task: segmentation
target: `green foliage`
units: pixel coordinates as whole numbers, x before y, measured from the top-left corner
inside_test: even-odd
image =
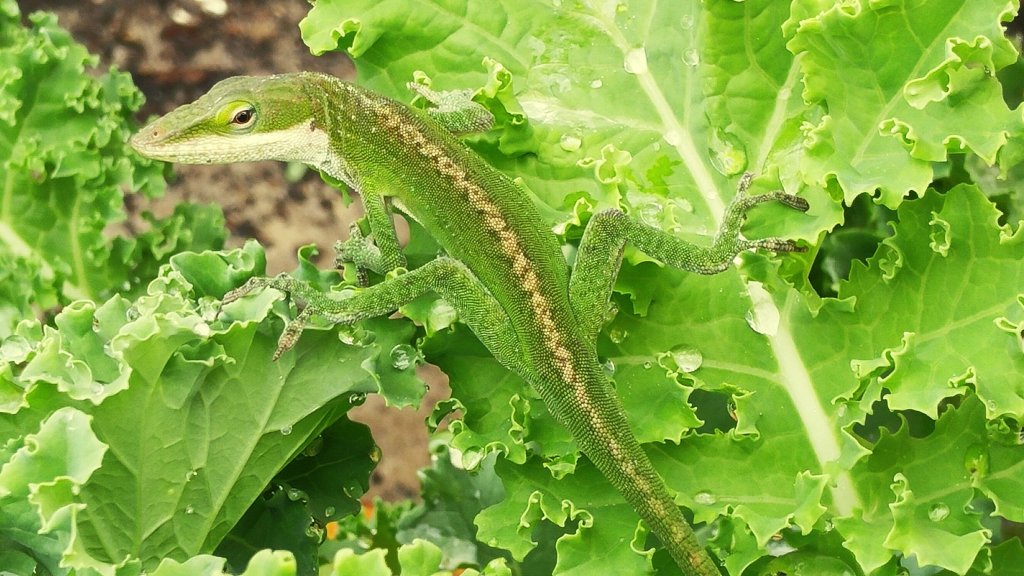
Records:
[[[1020,93],[1022,64],[1001,26],[1019,7],[1011,0],[592,2],[373,0],[318,0],[300,28],[315,53],[343,49],[356,59],[360,83],[410,102],[405,83],[414,79],[438,89],[467,89],[496,116],[498,127],[468,142],[496,166],[523,180],[569,247],[594,211],[615,206],[650,224],[691,239],[712,235],[742,171],[757,173],[756,191],[780,187],[810,200],[807,216],[767,205],[754,211],[744,233],[801,238],[811,247],[807,257],[744,254],[737,269],[706,278],[671,270],[630,249],[617,285],[615,313],[598,344],[637,436],[729,575],[1017,574],[1024,563],[1024,548],[1013,534],[1024,521],[1024,294]],[[124,74],[87,75],[93,60],[45,15],[34,15],[25,29],[13,0],[0,0],[0,336],[0,513],[0,568],[19,574],[306,574],[440,574],[465,566],[465,574],[675,573],[635,515],[578,451],[531,389],[496,363],[443,303],[425,297],[402,310],[415,321],[376,319],[348,329],[311,330],[277,363],[269,361],[290,306],[271,291],[218,308],[223,293],[263,271],[263,253],[254,245],[218,253],[224,230],[216,212],[187,206],[138,237],[110,239],[101,232],[120,218],[123,189],[160,193],[162,169],[125,151],[140,96]],[[381,392],[392,406],[415,405],[424,392],[412,369],[421,355],[449,375],[454,397],[438,406],[430,425],[450,419],[434,466],[423,474],[423,504],[378,505],[370,519],[354,514],[378,454],[366,430],[344,416],[367,393]],[[295,274],[328,290],[339,278],[313,268],[306,248]],[[408,250],[413,265],[432,257],[437,249],[416,226]],[[343,536],[322,543],[322,525],[340,519]]]
[[[813,208],[807,217],[767,206],[753,214],[746,234],[799,237],[815,242],[849,217],[834,241],[822,244],[810,279],[811,259],[787,258],[782,267],[760,255],[745,255],[740,269],[705,279],[662,268],[629,251],[616,296],[619,311],[599,344],[637,434],[683,505],[692,510],[730,574],[767,569],[764,550],[786,542],[806,555],[797,563],[813,573],[896,573],[900,565],[930,565],[954,572],[996,573],[988,544],[1002,540],[995,516],[1020,523],[1018,430],[1024,417],[1021,336],[1022,244],[1013,212],[1005,229],[987,196],[1008,195],[1003,207],[1019,203],[1012,182],[990,186],[992,163],[1015,176],[1002,150],[1021,136],[1021,114],[1004,102],[998,72],[1018,60],[1000,25],[1016,11],[1016,2],[814,2],[570,3],[503,2],[494,10],[477,10],[472,3],[422,3],[410,14],[405,2],[319,1],[301,28],[315,53],[343,48],[356,59],[360,82],[401,98],[403,82],[418,70],[428,71],[435,87],[479,87],[476,97],[505,122],[473,145],[493,163],[524,179],[549,210],[554,228],[573,241],[590,213],[609,206],[624,208],[645,222],[685,235],[712,234],[740,172],[754,171],[762,188],[780,187],[807,197]],[[441,410],[460,409],[451,440],[469,467],[495,449],[507,498],[478,515],[479,537],[523,559],[535,545],[536,525],[544,520],[567,528],[558,541],[556,572],[642,573],[653,566],[633,513],[580,457],[531,390],[492,361],[464,329],[429,335],[424,350],[450,376],[455,399]],[[897,213],[873,213],[857,198],[867,192]],[[963,462],[976,452],[985,472],[968,473]],[[823,299],[806,288],[807,280],[835,298]],[[815,554],[842,558],[838,569]],[[841,199],[858,208],[845,214]]]
[[[127,74],[112,70],[97,77],[85,72],[97,63],[82,46],[75,44],[49,13],[30,14],[31,28],[21,28],[18,7],[12,0],[4,0],[0,13],[0,208],[0,336],[9,336],[20,319],[47,313],[78,298],[103,299],[115,293],[136,294],[154,277],[158,266],[172,254],[189,249],[220,248],[225,235],[221,213],[216,207],[180,206],[173,215],[161,220],[146,215],[152,230],[134,237],[109,237],[104,228],[123,219],[124,188],[155,196],[164,190],[163,166],[135,156],[125,144],[132,131],[131,114],[142,104],[142,97]]]

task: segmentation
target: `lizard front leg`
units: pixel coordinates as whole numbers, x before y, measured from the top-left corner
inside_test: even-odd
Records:
[[[422,84],[411,82],[406,85],[432,105],[424,110],[432,118],[451,132],[458,135],[477,132],[485,132],[493,126],[495,120],[493,115],[482,105],[472,100],[472,91],[468,90],[448,91],[437,92]]]
[[[793,252],[804,251],[794,241],[777,238],[746,240],[741,237],[740,231],[746,212],[756,205],[770,201],[776,201],[805,212],[809,206],[803,198],[781,192],[774,192],[753,196],[745,195],[753,176],[747,172],[741,179],[736,195],[727,208],[722,225],[710,247],[704,247],[693,244],[657,229],[637,222],[618,210],[612,209],[595,214],[586,227],[578,251],[570,282],[570,299],[575,316],[588,340],[592,342],[605,321],[609,299],[621,262],[624,245],[628,241],[646,254],[676,268],[703,274],[715,274],[728,268],[736,255],[741,251],[762,248],[777,252]]]
[[[308,283],[284,274],[273,277],[253,277],[242,286],[227,293],[222,300],[222,305],[227,305],[253,290],[269,287],[282,291],[305,303],[305,308],[285,327],[274,355],[275,360],[295,344],[309,320],[314,317],[322,317],[335,324],[351,324],[365,319],[388,314],[430,290],[438,293],[456,309],[461,318],[501,364],[520,375],[526,371],[524,357],[513,324],[501,306],[464,264],[447,257],[441,257],[409,272],[395,275],[376,285],[356,290],[348,297],[325,294]]]
[[[363,234],[356,222],[351,226],[348,240],[335,243],[336,256],[335,261],[336,267],[341,268],[347,262],[355,264],[360,287],[369,285],[367,270],[383,275],[392,270],[405,267],[406,263],[405,257],[401,250],[386,198],[381,194],[373,192],[367,187],[359,191],[366,218],[369,224],[372,240]]]

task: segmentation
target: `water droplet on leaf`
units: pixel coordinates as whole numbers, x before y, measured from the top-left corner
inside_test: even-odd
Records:
[[[573,152],[579,150],[582,144],[582,140],[579,136],[570,134],[563,134],[560,139],[560,146],[564,151]]]
[[[342,489],[344,494],[350,498],[355,499],[359,499],[363,495],[364,491],[362,487],[356,481],[352,481],[354,482],[345,485]]]
[[[615,370],[616,368],[613,360],[609,359],[602,364],[605,375],[610,378],[610,377],[614,376]]]
[[[713,166],[722,174],[726,176],[732,176],[738,174],[746,169],[748,160],[745,148],[739,138],[732,134],[722,130],[716,130],[711,133],[709,148],[709,155]]]
[[[306,536],[317,542],[323,542],[325,534],[325,531],[316,520],[312,520],[306,529]]]
[[[648,71],[648,66],[645,48],[641,47],[632,49],[626,54],[624,62],[624,68],[627,73],[634,74],[646,74]]]
[[[929,519],[934,522],[938,522],[947,518],[950,513],[949,507],[943,503],[936,503],[931,506],[928,513]]]
[[[288,425],[288,426],[283,427],[280,429],[280,433],[284,436],[290,435],[292,432],[292,426]]]
[[[691,48],[684,51],[683,58],[683,62],[688,66],[694,67],[698,65],[700,61],[699,51],[695,48]]]
[[[771,336],[777,333],[780,321],[780,314],[770,295],[760,282],[753,282],[748,283],[748,290],[752,303],[752,308],[746,313],[745,318],[751,329],[760,334]]]
[[[398,370],[406,370],[415,365],[421,358],[419,352],[411,346],[407,344],[399,344],[392,348],[390,355],[393,367]]]
[[[968,447],[965,455],[964,466],[967,472],[972,476],[976,478],[980,478],[986,476],[989,468],[989,455],[986,447],[978,442]]]
[[[653,203],[646,203],[639,207],[638,211],[640,220],[649,226],[657,228],[662,214],[662,208],[659,204],[651,202]]]
[[[373,343],[376,338],[376,334],[357,326],[339,326],[338,331],[339,340],[348,345],[363,347],[367,346]]]
[[[660,363],[663,367],[673,372],[677,372],[691,373],[697,370],[702,365],[703,359],[702,353],[697,349],[689,346],[678,346],[667,353],[661,358]]]
[[[628,331],[617,327],[610,330],[609,334],[609,338],[611,342],[617,344],[621,344],[628,336]]]
[[[711,493],[707,491],[702,491],[697,493],[694,497],[694,501],[696,504],[708,506],[713,505],[717,503],[717,498]]]

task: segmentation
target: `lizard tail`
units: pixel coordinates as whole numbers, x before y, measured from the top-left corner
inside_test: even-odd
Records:
[[[586,369],[587,362],[573,372],[578,376],[571,381],[549,381],[537,386],[544,400],[577,442],[583,452],[623,496],[662,542],[685,576],[720,576],[720,571],[700,543],[630,428],[620,403],[607,379],[594,361],[594,369]]]

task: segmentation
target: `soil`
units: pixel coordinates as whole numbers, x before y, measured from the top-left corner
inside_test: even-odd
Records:
[[[130,73],[148,100],[138,116],[140,122],[197,98],[220,79],[241,74],[256,75],[307,70],[326,72],[350,80],[355,70],[346,56],[336,53],[314,58],[301,41],[297,25],[311,7],[306,0],[165,0],[142,2],[135,0],[18,0],[24,14],[40,9],[57,13],[61,25],[100,59],[100,70],[112,65]],[[320,248],[321,268],[332,265],[332,243],[346,235],[349,223],[362,213],[357,201],[346,207],[337,193],[311,171],[296,181],[286,180],[282,163],[269,162],[218,166],[176,166],[177,177],[164,198],[153,201],[131,196],[125,201],[131,215],[147,211],[166,217],[179,202],[214,203],[221,205],[231,234],[228,246],[238,246],[253,237],[266,248],[269,275],[295,268],[297,248],[312,243]],[[379,396],[370,396],[365,404],[349,413],[353,419],[368,424],[384,455],[373,476],[369,495],[391,500],[417,497],[420,488],[415,470],[428,465],[427,436],[423,421],[436,401],[449,395],[445,376],[428,365],[421,374],[430,384],[430,393],[419,411],[386,408]]]

